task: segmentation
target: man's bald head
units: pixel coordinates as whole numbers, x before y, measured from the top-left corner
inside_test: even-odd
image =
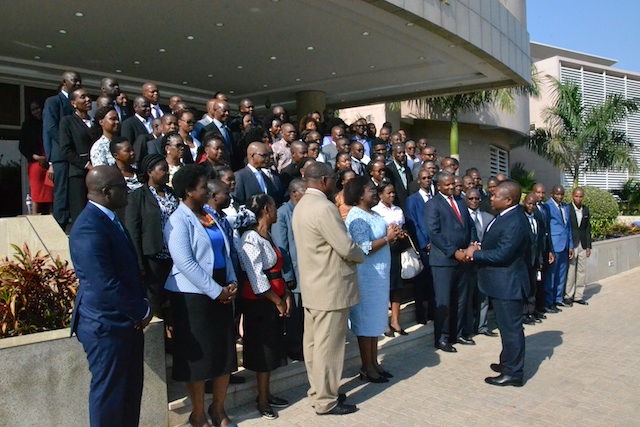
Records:
[[[87,195],[88,199],[105,207],[112,210],[119,209],[126,206],[127,198],[127,187],[122,174],[118,168],[114,166],[106,166],[96,166],[89,171],[86,177]]]
[[[154,83],[148,82],[142,85],[142,94],[150,103],[155,105],[158,104],[159,96],[159,92],[156,85]]]

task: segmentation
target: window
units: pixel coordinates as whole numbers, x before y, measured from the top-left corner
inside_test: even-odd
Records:
[[[509,174],[508,163],[509,165],[509,154],[506,150],[490,145],[490,159],[491,166],[490,168],[492,177],[498,175],[496,174],[502,173],[508,176]]]

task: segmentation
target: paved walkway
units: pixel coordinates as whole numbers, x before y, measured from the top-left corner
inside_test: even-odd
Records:
[[[352,426],[421,426],[428,425],[451,426],[640,426],[640,335],[638,331],[640,316],[640,268],[589,285],[587,292],[590,306],[575,306],[557,314],[549,314],[544,323],[525,327],[526,345],[525,386],[521,388],[488,386],[482,379],[493,374],[488,365],[498,361],[501,339],[478,336],[476,346],[457,346],[459,352],[453,355],[433,350],[431,334],[423,346],[408,350],[405,354],[391,354],[383,365],[396,376],[387,384],[364,384],[356,377],[357,369],[346,371],[342,390],[348,394],[348,402],[357,404],[361,411],[347,416],[316,416],[306,398],[306,386],[294,388],[282,395],[293,403],[290,407],[279,411],[279,419],[271,421],[261,419],[253,403],[230,410],[230,416],[242,425],[279,426],[345,425]]]

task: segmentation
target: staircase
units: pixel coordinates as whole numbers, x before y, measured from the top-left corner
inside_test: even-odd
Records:
[[[433,333],[433,322],[426,325],[416,324],[415,320],[414,303],[405,303],[401,308],[400,322],[409,335],[390,338],[382,335],[379,342],[379,352],[381,359],[417,346],[423,346],[432,345],[431,339],[426,338]],[[167,354],[167,374],[169,426],[174,427],[188,425],[188,418],[191,411],[191,403],[186,393],[185,383],[176,383],[171,380],[171,373],[172,363],[171,356]],[[307,377],[304,362],[290,361],[287,366],[281,367],[272,373],[270,386],[273,393],[278,394],[287,390],[307,383]],[[246,382],[242,384],[233,384],[229,386],[226,402],[226,408],[233,408],[254,401],[257,395],[255,374],[241,367],[236,375],[246,378]],[[349,370],[359,367],[360,363],[359,349],[355,335],[347,331],[344,369]],[[242,365],[242,345],[237,345],[238,363]],[[205,408],[210,404],[212,395],[205,395]]]

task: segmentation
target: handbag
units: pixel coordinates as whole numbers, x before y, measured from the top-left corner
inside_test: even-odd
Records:
[[[405,250],[401,253],[401,278],[406,280],[407,279],[411,279],[415,277],[422,272],[424,268],[423,264],[422,264],[418,250],[417,250],[413,241],[410,236],[407,236],[409,240],[410,247]]]

